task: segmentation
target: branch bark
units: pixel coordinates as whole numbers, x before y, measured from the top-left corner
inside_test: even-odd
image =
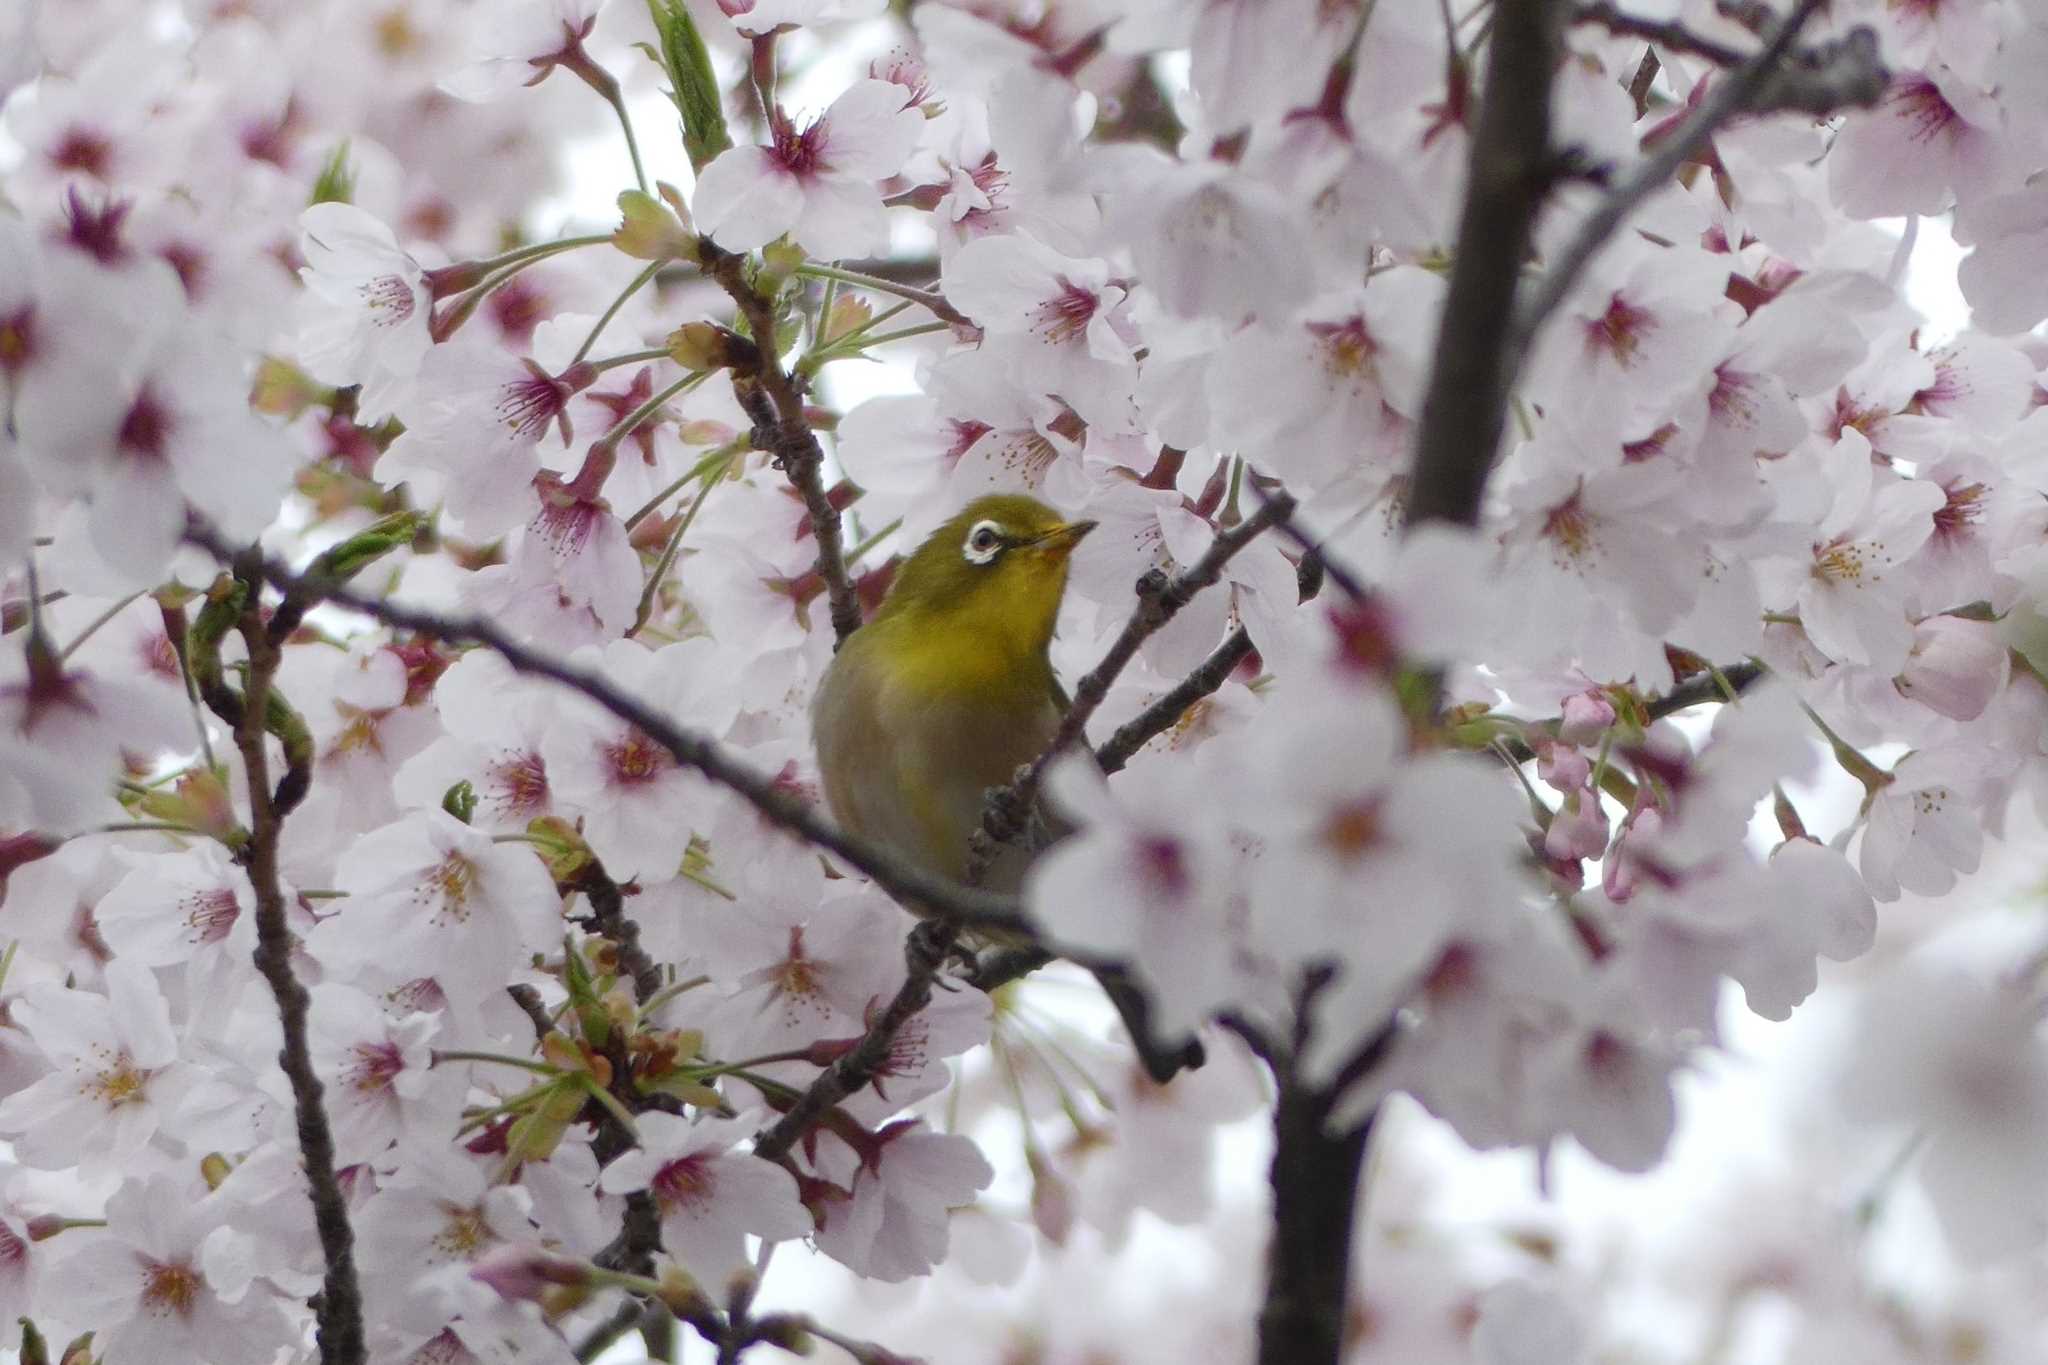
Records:
[[[1439,327],[1408,494],[1406,520],[1411,526],[1434,520],[1476,526],[1482,495],[1502,434],[1513,369],[1509,345],[1509,324],[1520,271],[1531,250],[1533,222],[1549,185],[1550,89],[1560,50],[1562,24],[1569,10],[1561,0],[1501,0],[1495,5],[1484,91],[1474,138],[1449,290]]]
[[[1273,1209],[1266,1297],[1259,1316],[1259,1365],[1333,1365],[1342,1360],[1356,1201],[1371,1122],[1334,1135],[1324,1130],[1332,1098],[1289,1079],[1282,1082],[1274,1116],[1275,1146],[1270,1169]]]
[[[243,759],[252,825],[242,859],[254,892],[258,944],[253,959],[277,1001],[284,1039],[279,1061],[292,1089],[296,1127],[326,1271],[317,1311],[317,1337],[322,1365],[363,1365],[366,1354],[361,1294],[353,1259],[353,1231],[336,1173],[334,1141],[324,1108],[324,1090],[313,1065],[308,1042],[309,995],[291,968],[292,941],[277,863],[284,802],[273,799],[268,772],[266,718],[281,654],[262,616],[257,571],[249,558],[237,566],[237,575],[248,587],[238,626],[249,654],[246,688],[233,721],[236,744]]]
[[[1644,199],[1670,182],[1681,166],[1697,156],[1717,130],[1739,114],[1795,109],[1818,114],[1847,106],[1875,104],[1890,79],[1879,59],[1875,34],[1862,27],[1787,62],[1799,32],[1828,0],[1801,0],[1797,7],[1773,28],[1761,49],[1717,82],[1698,106],[1614,187],[1603,196],[1526,300],[1517,307],[1504,354],[1509,381],[1546,318],[1560,305],[1599,250]]]
[[[755,363],[748,372],[735,372],[735,394],[753,422],[756,447],[768,451],[803,500],[818,547],[816,569],[826,588],[831,621],[839,644],[863,623],[860,603],[846,565],[841,514],[828,496],[822,477],[824,455],[805,415],[800,385],[781,362],[777,347],[774,299],[763,295],[746,277],[747,256],[722,251],[706,238],[699,243],[704,273],[723,287],[746,321],[755,346]]]
[[[676,761],[737,794],[774,824],[837,856],[900,900],[927,906],[932,914],[964,927],[1030,938],[1032,931],[1017,898],[961,885],[919,867],[889,849],[836,827],[808,804],[778,788],[773,779],[742,764],[711,739],[674,724],[656,710],[602,678],[514,640],[495,623],[483,617],[454,617],[401,605],[330,582],[311,582],[269,558],[250,558],[251,569],[281,591],[298,591],[394,626],[447,642],[482,644],[502,656],[516,671],[549,679],[571,688],[639,730],[669,751]],[[241,553],[209,527],[189,527],[186,538],[229,563]]]
[[[885,1071],[898,1034],[905,1025],[928,1005],[939,973],[958,938],[957,928],[939,921],[925,921],[912,931],[905,943],[907,976],[899,991],[854,1048],[821,1072],[787,1112],[755,1140],[754,1155],[776,1162],[788,1154],[834,1106],[865,1087]]]

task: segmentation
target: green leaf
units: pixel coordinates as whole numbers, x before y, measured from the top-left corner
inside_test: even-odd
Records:
[[[350,144],[345,140],[336,147],[315,180],[308,206],[329,202],[352,203],[356,185],[356,173],[349,160]]]
[[[684,146],[694,170],[701,171],[705,164],[732,145],[724,116],[720,91],[703,40],[683,0],[646,0],[660,43],[660,61],[672,84],[670,94],[682,117]]]

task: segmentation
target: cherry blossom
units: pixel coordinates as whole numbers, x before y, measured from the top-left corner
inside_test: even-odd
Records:
[[[853,1359],[1487,1360],[2033,1358],[2039,1335],[2041,941],[2027,913],[2048,790],[2048,287],[2048,21],[2018,1],[1446,8],[1426,0],[885,4],[872,0],[0,4],[0,807],[0,1276],[0,1348],[84,1334],[108,1359],[336,1360],[360,1319],[366,1360],[568,1363],[638,1333],[651,1356],[728,1359],[823,1341]],[[1013,773],[1014,803],[958,783],[1003,874],[963,888],[832,822],[809,704],[852,630],[910,581],[904,556],[985,493],[1026,493],[1095,530],[1073,553],[1048,657],[1074,743]],[[940,672],[975,642],[932,631],[884,665]],[[1773,72],[1752,64],[1780,22],[1798,26]],[[1162,1045],[1208,1059],[1161,1081]]]
[[[0,1101],[0,1131],[10,1135],[17,1155],[27,1162],[50,1167],[119,1168],[139,1155],[200,1073],[182,1059],[166,1003],[151,971],[131,961],[108,964],[106,994],[43,983],[30,988],[12,1008],[15,1017],[48,1059],[52,1069],[38,1081]]]
[[[196,1199],[183,1182],[166,1175],[130,1179],[107,1203],[107,1226],[61,1260],[50,1272],[49,1288],[66,1296],[68,1314],[97,1325],[96,1341],[110,1351],[186,1356],[250,1365],[270,1360],[295,1337],[275,1293],[261,1282],[259,1243],[234,1225],[232,1205],[218,1195]]]
[[[349,204],[329,203],[311,206],[301,217],[305,286],[299,357],[311,375],[327,383],[364,385],[363,412],[372,419],[385,413],[415,377],[430,345],[429,316],[432,298],[419,263],[400,248],[389,226]]]
[[[468,1004],[501,984],[499,979],[556,936],[557,898],[542,865],[529,850],[517,844],[500,844],[437,810],[422,820],[407,820],[361,836],[341,858],[336,877],[349,897],[315,929],[309,948],[315,956],[344,970],[389,982],[403,980],[422,965],[434,964],[437,983],[453,997]],[[461,942],[462,952],[444,956],[440,945]]]
[[[799,1201],[796,1182],[784,1171],[731,1149],[750,1129],[745,1120],[704,1120],[694,1123],[659,1113],[645,1118],[641,1146],[607,1167],[599,1183],[609,1193],[650,1190],[662,1219],[666,1251],[696,1280],[715,1293],[746,1263],[745,1240],[750,1234],[771,1242],[808,1235],[813,1220]]]
[[[868,79],[855,82],[813,121],[801,128],[785,122],[776,128],[771,147],[739,146],[722,153],[702,174],[692,208],[699,228],[730,249],[742,250],[763,245],[787,232],[809,252],[825,258],[857,255],[881,242],[887,221],[874,183],[898,172],[914,148],[924,119],[907,106],[902,88],[887,81]]]

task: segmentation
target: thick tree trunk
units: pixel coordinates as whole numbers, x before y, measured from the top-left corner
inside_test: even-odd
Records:
[[[1330,1100],[1323,1094],[1301,1088],[1291,1079],[1283,1082],[1274,1117],[1276,1141],[1270,1177],[1273,1194],[1273,1239],[1269,1250],[1267,1294],[1259,1320],[1259,1365],[1338,1365],[1346,1331],[1353,1221],[1370,1123],[1336,1136],[1323,1130]]]

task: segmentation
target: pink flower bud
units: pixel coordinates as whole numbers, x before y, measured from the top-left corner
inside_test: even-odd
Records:
[[[1593,744],[1605,730],[1615,722],[1616,712],[1610,700],[1601,692],[1594,690],[1570,696],[1563,701],[1558,736],[1565,743],[1578,745]]]
[[[1538,757],[1538,773],[1542,780],[1561,792],[1574,791],[1586,785],[1590,777],[1591,762],[1582,751],[1570,745],[1541,741],[1535,746]]]
[[[1545,834],[1545,852],[1552,858],[1592,858],[1600,856],[1607,843],[1608,822],[1597,793],[1589,787],[1570,793],[1553,818]]]
[[[496,1247],[482,1255],[471,1267],[470,1277],[490,1287],[507,1300],[538,1300],[549,1286],[583,1286],[590,1282],[590,1268],[582,1262],[557,1255],[531,1243],[508,1243]]]
[[[1904,671],[1894,680],[1898,692],[1949,718],[1963,722],[1977,718],[2004,688],[2009,677],[2010,657],[1993,624],[1944,615],[1929,617],[1918,624]]]

